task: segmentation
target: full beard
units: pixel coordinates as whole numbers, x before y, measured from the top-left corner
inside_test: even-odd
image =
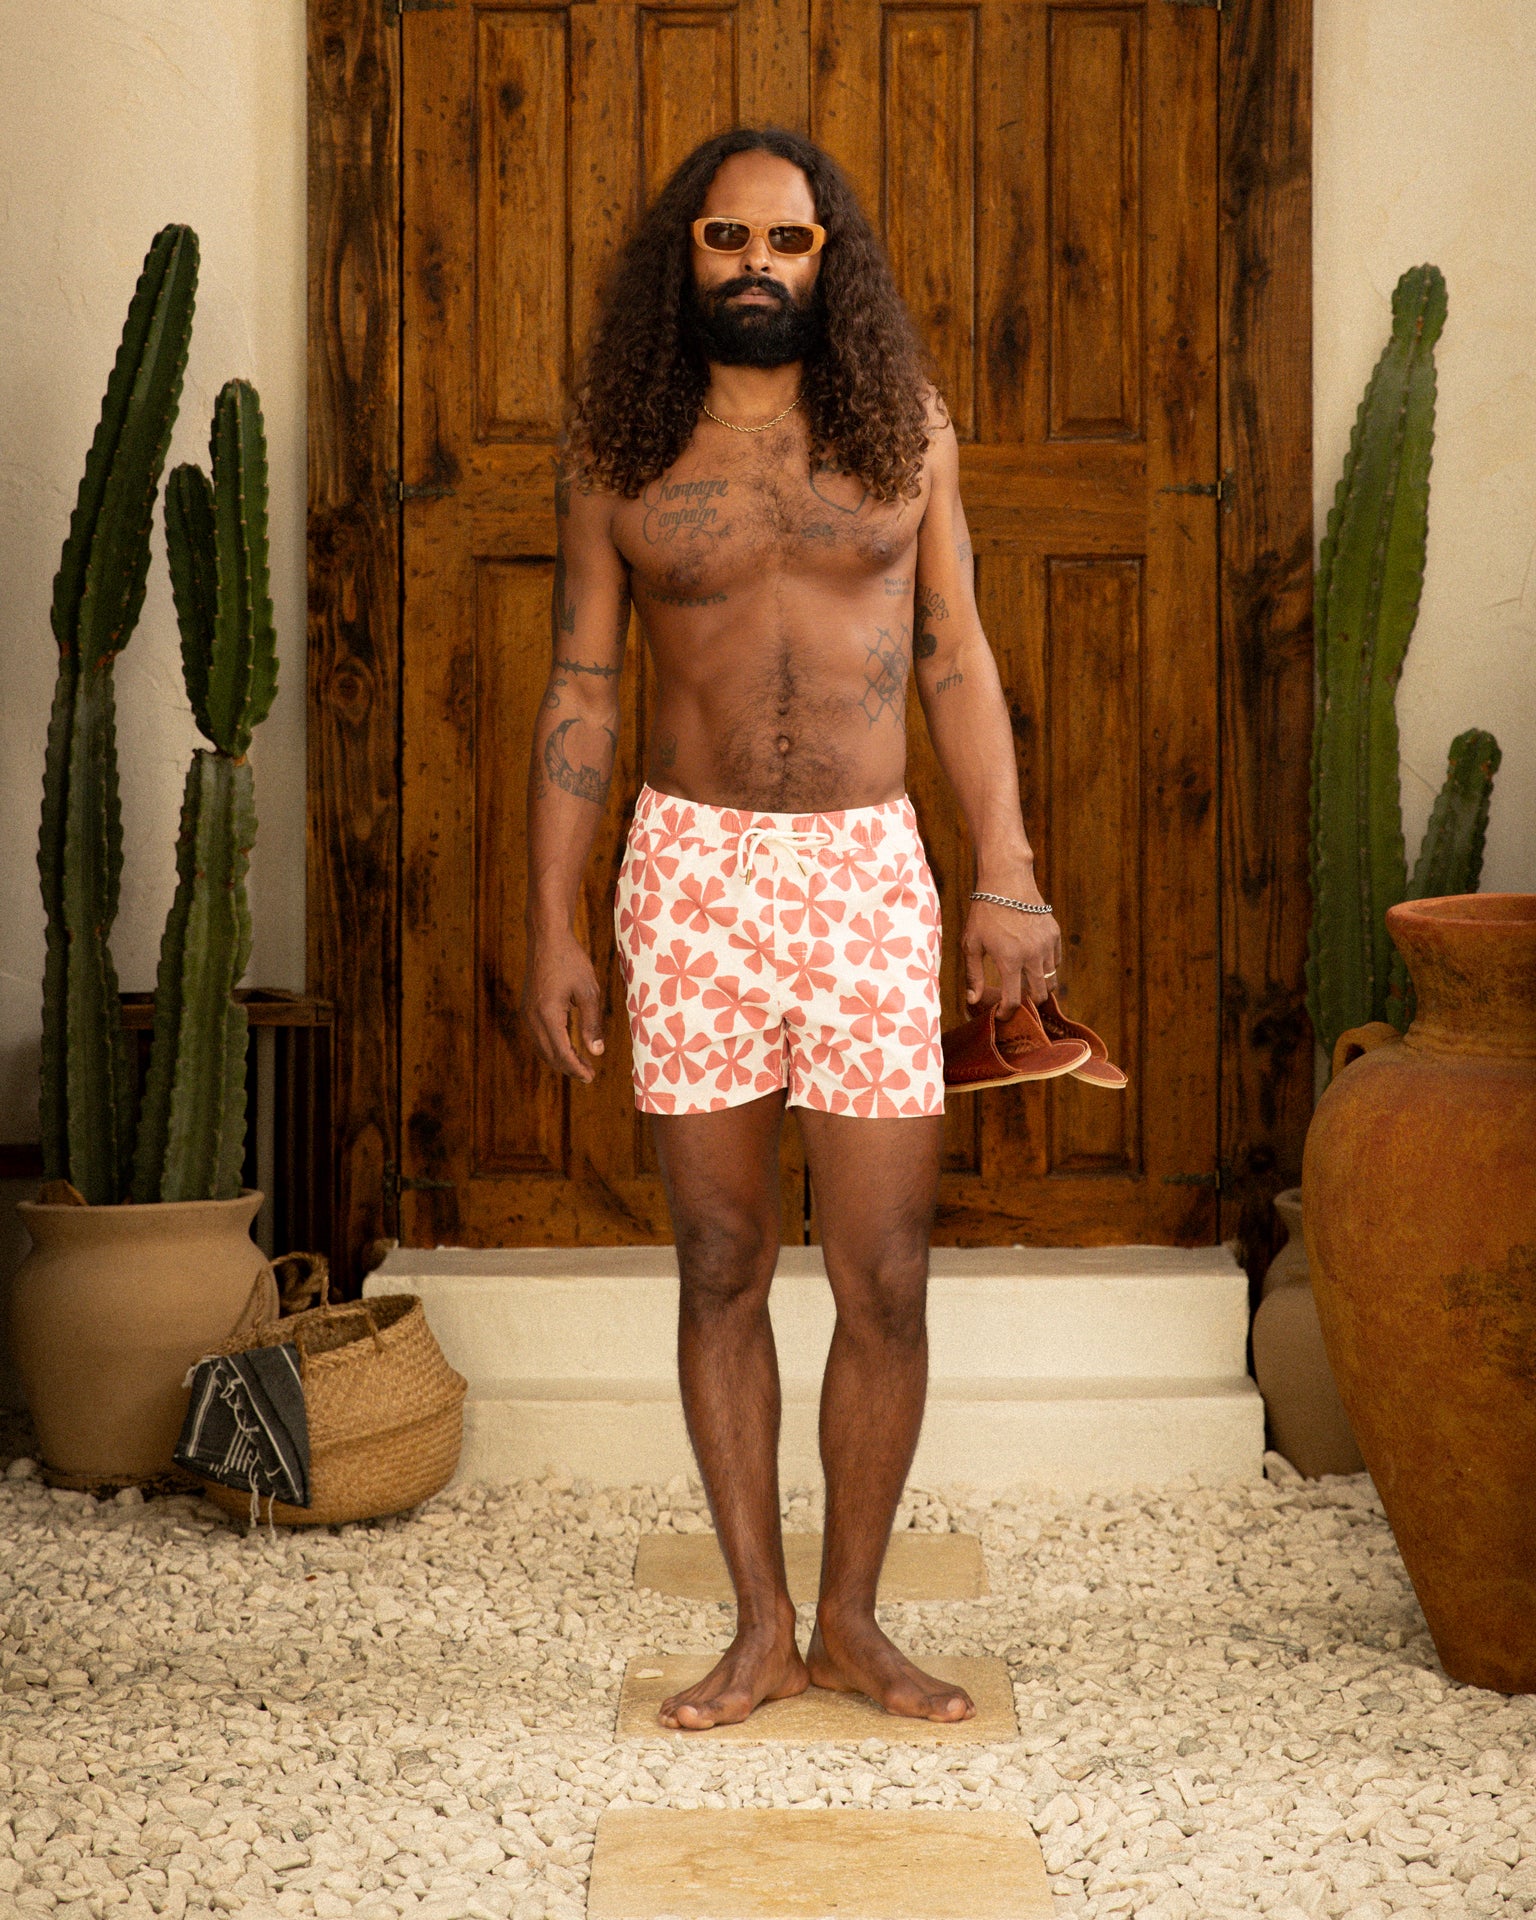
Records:
[[[683,315],[689,332],[708,360],[723,365],[771,368],[806,359],[821,345],[823,320],[818,284],[799,302],[776,282],[745,275],[729,280],[702,296],[690,280],[686,290]],[[775,302],[772,306],[729,307],[730,298],[749,289],[765,289]]]

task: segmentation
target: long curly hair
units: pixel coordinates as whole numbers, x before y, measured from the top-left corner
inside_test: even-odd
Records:
[[[813,463],[834,464],[861,479],[873,496],[884,502],[916,495],[927,444],[927,395],[932,391],[918,337],[896,287],[887,258],[844,173],[830,156],[800,135],[775,127],[740,127],[705,140],[679,165],[632,232],[604,288],[569,415],[569,448],[585,479],[630,499],[677,461],[694,431],[709,380],[707,359],[685,321],[692,265],[691,225],[721,164],[733,154],[763,149],[798,166],[809,180],[819,223],[827,230],[816,291],[822,306],[822,347],[806,361],[802,389]]]

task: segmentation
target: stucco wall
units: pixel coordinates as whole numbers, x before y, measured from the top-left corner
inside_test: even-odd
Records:
[[[260,828],[250,879],[254,924],[253,983],[301,988],[304,969],[304,61],[302,0],[138,0],[130,7],[51,0],[7,11],[0,99],[0,382],[0,821],[0,1141],[35,1140],[43,921],[35,862],[44,734],[57,661],[48,620],[54,571],[129,299],[149,240],[169,220],[188,222],[201,238],[201,271],[188,370],[168,463],[207,460],[213,396],[228,377],[250,378],[262,396],[271,464],[271,556],[280,659],[278,699],[252,750]],[[113,944],[123,987],[151,987],[162,924],[174,884],[174,847],[183,778],[197,736],[184,695],[158,513],[145,613],[116,670],[125,849],[122,903]]]
[[[1448,320],[1436,353],[1438,388],[1424,592],[1398,696],[1405,833],[1411,867],[1454,734],[1473,725],[1493,730],[1505,754],[1495,787],[1482,889],[1536,891],[1536,370],[1531,351],[1536,311],[1536,39],[1526,0],[1314,0],[1314,533],[1321,536],[1364,385],[1389,333],[1391,291],[1404,268],[1432,261],[1448,281]]]
[[[217,386],[235,373],[253,378],[263,395],[272,456],[272,552],[282,691],[254,749],[261,828],[252,874],[256,983],[298,987],[303,973],[303,443],[304,337],[303,12],[301,0],[141,0],[132,8],[53,0],[8,17],[0,136],[0,229],[9,270],[0,282],[0,652],[5,690],[0,716],[0,1140],[33,1139],[42,918],[33,863],[43,735],[54,670],[47,615],[52,575],[132,282],[151,234],[168,219],[188,220],[202,236],[203,266],[191,362],[171,459],[206,458],[206,421]],[[1536,378],[1528,345],[1535,327],[1536,40],[1520,0],[1316,0],[1315,283],[1316,510],[1321,529],[1360,392],[1385,337],[1391,288],[1404,266],[1432,259],[1449,280],[1450,318],[1442,342],[1428,574],[1419,625],[1400,693],[1408,844],[1415,849],[1452,733],[1472,723],[1494,727],[1505,749],[1488,846],[1485,886],[1536,890]],[[148,987],[173,876],[172,849],[183,770],[193,743],[158,535],[145,616],[118,670],[126,848],[123,899],[115,945],[123,985]]]

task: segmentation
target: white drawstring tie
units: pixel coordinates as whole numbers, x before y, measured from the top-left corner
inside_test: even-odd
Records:
[[[824,829],[793,829],[776,826],[752,826],[741,833],[737,846],[738,870],[745,883],[750,884],[756,879],[756,857],[766,848],[771,847],[776,852],[794,859],[804,877],[806,870],[804,855],[830,847],[834,837]]]

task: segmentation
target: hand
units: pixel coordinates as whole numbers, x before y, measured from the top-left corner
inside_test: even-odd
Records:
[[[583,1044],[594,1056],[604,1051],[601,993],[589,956],[574,938],[567,934],[563,939],[531,940],[521,1008],[542,1058],[560,1071],[590,1084],[596,1076],[593,1068],[575,1051],[569,1036],[569,1015],[574,1005]]]
[[[988,902],[972,902],[962,942],[968,1003],[974,1010],[994,999],[998,1018],[1004,1019],[1016,1010],[1026,990],[1034,1004],[1042,1004],[1054,983],[1061,956],[1061,933],[1053,915],[1026,914]],[[1001,982],[1001,995],[987,986],[984,963],[990,957]]]

